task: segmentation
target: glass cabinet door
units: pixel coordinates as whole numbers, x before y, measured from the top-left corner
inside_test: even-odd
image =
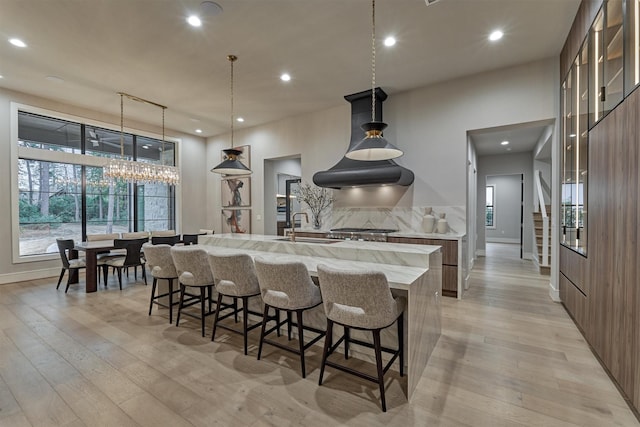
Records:
[[[623,54],[624,37],[623,32],[623,0],[606,0],[598,14],[590,31],[590,36],[589,40],[591,61],[590,89],[590,127],[596,123],[622,100],[624,95]]]
[[[626,42],[625,55],[625,94],[629,94],[640,82],[640,0],[627,0],[625,24],[625,38]]]
[[[585,42],[568,75],[562,86],[561,103],[563,122],[562,198],[561,218],[562,228],[561,244],[586,255],[586,202],[588,147],[589,65],[588,61],[589,45]]]

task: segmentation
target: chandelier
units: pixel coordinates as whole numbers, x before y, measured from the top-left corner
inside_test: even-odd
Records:
[[[120,159],[113,158],[103,168],[103,177],[130,182],[177,185],[180,183],[180,173],[177,167],[164,164],[165,160],[165,111],[167,107],[126,93],[118,92],[120,96],[120,110],[121,114],[120,129]],[[124,153],[124,96],[130,99],[152,105],[161,108],[162,112],[162,144],[160,156],[162,164],[155,164],[135,161],[126,159]]]

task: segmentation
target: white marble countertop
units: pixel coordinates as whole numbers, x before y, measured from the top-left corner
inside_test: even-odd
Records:
[[[317,265],[322,263],[339,268],[354,270],[372,270],[384,272],[392,288],[406,289],[428,271],[430,254],[441,251],[440,246],[401,244],[391,243],[335,240],[311,239],[297,238],[295,243],[283,240],[283,236],[270,236],[250,234],[221,234],[201,236],[199,242],[206,246],[210,253],[221,253],[240,252],[255,256],[281,260],[293,260],[305,263],[310,273],[316,275]]]

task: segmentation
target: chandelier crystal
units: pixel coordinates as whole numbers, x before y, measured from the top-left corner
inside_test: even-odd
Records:
[[[164,113],[167,107],[126,93],[119,92],[121,99],[121,128],[120,137],[121,159],[112,158],[103,168],[103,176],[106,178],[130,182],[134,182],[152,184],[159,184],[178,185],[180,182],[180,172],[177,167],[164,164],[165,148],[165,117]],[[135,161],[126,159],[124,153],[124,125],[123,102],[124,96],[136,101],[145,103],[156,106],[162,109],[162,141],[161,156],[162,164],[157,164]]]

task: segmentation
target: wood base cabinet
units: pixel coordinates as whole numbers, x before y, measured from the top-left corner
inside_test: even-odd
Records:
[[[398,237],[390,237],[386,240],[390,243],[403,243],[441,246],[443,254],[442,267],[442,296],[458,297],[459,272],[458,241],[453,240],[418,238]]]

